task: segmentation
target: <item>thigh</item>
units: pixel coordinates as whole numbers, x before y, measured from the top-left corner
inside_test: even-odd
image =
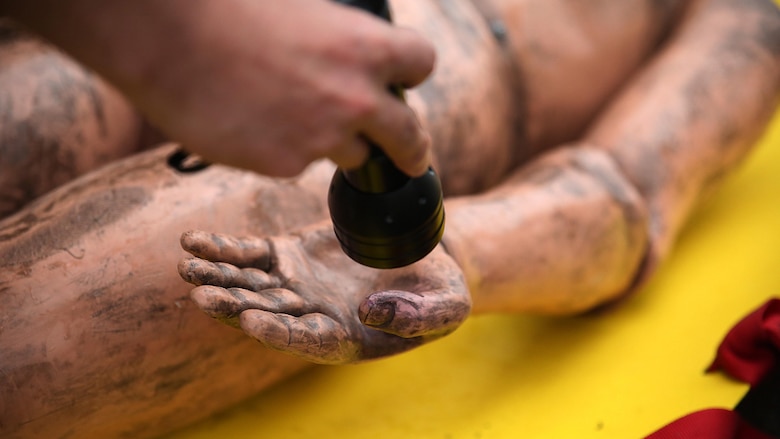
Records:
[[[36,199],[22,210],[0,222],[0,408],[0,437],[17,439],[55,437],[70,431],[74,437],[154,437],[229,407],[308,365],[301,360],[265,349],[242,332],[216,322],[196,308],[189,300],[190,285],[180,279],[175,266],[184,255],[178,240],[184,230],[197,229],[240,235],[275,234],[326,218],[325,190],[334,168],[323,161],[295,180],[273,180],[216,165],[195,173],[178,173],[165,162],[175,147],[166,146],[117,161],[70,182]]]
[[[142,120],[120,94],[98,77],[81,67],[65,55],[18,28],[10,20],[0,20],[0,218],[17,210],[31,200],[62,184],[103,164],[137,151],[141,146]]]

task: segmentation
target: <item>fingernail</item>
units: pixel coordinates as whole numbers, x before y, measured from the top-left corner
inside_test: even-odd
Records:
[[[363,323],[369,326],[375,326],[379,327],[387,324],[391,322],[395,315],[395,306],[391,303],[384,302],[382,303],[376,303],[370,306],[367,313],[361,319]]]

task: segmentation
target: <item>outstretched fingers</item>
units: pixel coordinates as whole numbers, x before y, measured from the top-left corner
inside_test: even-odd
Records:
[[[239,317],[242,312],[249,310],[261,310],[265,312],[282,313],[293,315],[302,315],[306,310],[306,302],[296,294],[289,290],[281,288],[268,289],[259,293],[240,288],[223,288],[210,285],[195,287],[189,294],[194,303],[209,316],[235,327],[239,327]]]
[[[220,261],[240,267],[251,267],[268,271],[270,263],[270,250],[268,242],[264,238],[254,237],[237,238],[227,235],[196,230],[182,233],[180,242],[183,249],[194,256],[211,261]]]
[[[291,354],[312,362],[323,364],[342,364],[356,361],[358,354],[358,350],[345,327],[330,317],[320,313],[308,314],[298,317],[284,313],[278,313],[255,309],[249,309],[240,314],[240,326],[249,335],[256,339],[269,348]]]
[[[465,321],[471,311],[471,302],[468,295],[446,289],[414,293],[408,291],[392,290],[382,291],[372,294],[363,301],[359,308],[359,318],[365,325],[378,330],[405,338],[424,336],[443,336],[453,331]]]
[[[184,280],[194,285],[211,285],[226,288],[237,287],[257,291],[281,287],[281,282],[277,277],[273,276],[262,270],[254,268],[239,268],[231,264],[220,262],[213,262],[196,258],[182,259],[178,265],[179,274]]]

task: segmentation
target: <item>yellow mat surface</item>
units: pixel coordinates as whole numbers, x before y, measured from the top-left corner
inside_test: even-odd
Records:
[[[165,439],[357,438],[521,438],[640,438],[686,413],[708,407],[733,407],[748,387],[718,374],[703,374],[725,332],[744,315],[774,295],[780,296],[780,113],[754,153],[715,195],[700,207],[683,234],[674,253],[643,291],[612,311],[599,315],[562,319],[509,316],[475,316],[451,336],[407,354],[359,366],[319,367],[308,371],[218,417],[199,424]]]

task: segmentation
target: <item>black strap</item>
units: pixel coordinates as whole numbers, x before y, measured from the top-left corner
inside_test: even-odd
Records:
[[[202,159],[190,155],[190,153],[184,150],[180,149],[170,155],[167,162],[169,166],[181,173],[193,173],[207,168],[210,164],[201,160]]]
[[[734,409],[748,423],[755,428],[763,432],[776,438],[780,439],[780,363],[774,369],[757,384],[750,389]]]

